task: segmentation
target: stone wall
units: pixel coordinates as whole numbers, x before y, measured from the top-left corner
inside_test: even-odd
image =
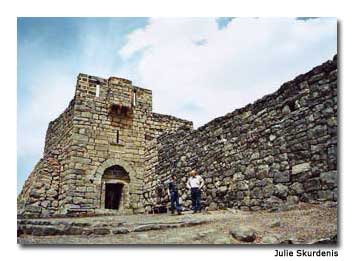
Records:
[[[193,123],[190,121],[184,120],[168,115],[152,113],[150,120],[150,125],[146,140],[145,149],[145,163],[144,182],[144,186],[143,190],[145,195],[143,200],[145,208],[146,208],[148,204],[150,208],[158,203],[154,194],[155,191],[152,189],[156,187],[157,178],[156,180],[156,168],[159,163],[158,158],[158,146],[157,137],[163,134],[173,133],[180,129],[184,129],[189,131],[193,131]]]
[[[60,164],[57,158],[58,155],[54,155],[46,154],[36,165],[26,181],[18,198],[18,214],[27,217],[34,217],[39,216],[48,217],[58,212],[60,184]]]
[[[18,214],[23,216],[30,217],[41,216],[46,217],[51,216],[58,212],[59,203],[65,195],[62,194],[65,187],[63,184],[62,176],[60,175],[64,168],[68,166],[68,162],[70,158],[70,154],[72,141],[73,121],[75,98],[69,104],[68,108],[55,120],[50,122],[46,134],[44,151],[43,156],[36,165],[26,181],[18,198]]]
[[[177,174],[181,186],[180,192],[184,207],[189,208],[191,203],[185,184],[190,170],[195,169],[203,176],[206,182],[202,195],[203,204],[211,208],[223,208],[227,207],[256,210],[274,207],[280,205],[301,202],[333,202],[337,199],[337,56],[333,59],[282,85],[275,93],[265,96],[253,103],[213,120],[196,130],[182,128],[173,133],[167,133],[160,136],[152,147],[156,147],[157,151],[151,150],[147,161],[153,170],[146,172],[145,180],[144,203],[146,211],[150,210],[152,203],[160,201],[168,203],[164,182],[173,174]],[[159,186],[164,188],[164,192],[160,198],[156,192]]]
[[[54,150],[58,149],[62,149],[66,147],[70,144],[71,140],[71,134],[73,126],[74,105],[75,101],[73,98],[69,104],[69,106],[65,110],[59,117],[54,120],[50,122],[46,133],[45,142],[44,155],[49,153]]]
[[[173,132],[177,130],[178,128],[183,127],[187,128],[191,130],[193,129],[193,122],[168,115],[156,113],[153,112],[149,118],[148,119],[149,129],[148,127],[146,139],[150,140],[159,136],[164,133]]]

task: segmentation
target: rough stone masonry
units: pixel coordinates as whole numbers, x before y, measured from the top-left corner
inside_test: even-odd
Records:
[[[131,81],[115,77],[107,79],[82,74],[78,76],[74,98],[64,112],[55,120],[49,123],[43,155],[26,181],[18,198],[18,215],[26,217],[73,216],[120,213],[139,213],[150,212],[158,204],[168,205],[168,198],[164,184],[171,174],[176,174],[181,185],[180,190],[183,206],[189,209],[191,202],[185,186],[189,170],[195,169],[204,177],[206,184],[202,194],[202,204],[210,209],[237,208],[244,210],[257,210],[301,202],[337,202],[337,55],[334,58],[282,85],[275,93],[267,95],[253,103],[213,120],[195,130],[192,122],[152,112],[152,91],[131,85]]]

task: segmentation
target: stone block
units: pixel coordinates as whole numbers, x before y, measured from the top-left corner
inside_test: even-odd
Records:
[[[293,175],[305,172],[310,170],[311,169],[310,164],[311,163],[305,162],[307,163],[303,163],[296,165],[295,164],[292,168],[292,173]]]
[[[246,179],[254,178],[255,176],[255,168],[253,166],[249,165],[246,169],[245,174]]]
[[[320,178],[322,186],[322,188],[327,189],[327,188],[331,189],[337,187],[337,171],[330,171],[328,172],[324,172],[320,174]]]
[[[275,172],[273,176],[275,184],[276,183],[285,183],[290,181],[290,172],[288,171],[284,171],[282,172]]]
[[[290,188],[290,192],[294,194],[302,194],[304,191],[303,185],[301,183],[297,182],[296,182],[292,184],[291,184],[289,188]]]
[[[282,199],[286,199],[286,198],[288,194],[288,187],[282,184],[278,184],[274,186],[274,195]]]
[[[268,177],[269,170],[269,166],[267,165],[260,165],[257,167],[257,171],[256,176],[258,179],[262,179]]]
[[[305,192],[309,192],[313,191],[320,190],[321,186],[320,181],[318,178],[313,178],[315,179],[310,179],[304,182],[304,188]]]

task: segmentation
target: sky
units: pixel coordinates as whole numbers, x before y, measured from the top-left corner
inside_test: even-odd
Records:
[[[242,18],[220,17],[218,18],[18,18],[17,25],[17,147],[17,192],[19,192],[25,180],[43,154],[45,135],[48,124],[63,112],[73,97],[77,74],[82,73],[103,77],[116,76],[132,80],[134,85],[153,90],[153,110],[159,113],[168,114],[193,121],[196,128],[215,118],[251,103],[265,95],[274,92],[285,82],[332,58],[337,52],[337,22],[335,18]]]

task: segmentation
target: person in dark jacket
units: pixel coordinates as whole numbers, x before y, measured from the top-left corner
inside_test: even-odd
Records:
[[[171,210],[172,214],[174,214],[176,209],[179,215],[181,215],[181,207],[179,203],[179,196],[178,192],[177,179],[176,175],[172,175],[170,180],[168,183],[168,194],[170,198],[171,204]]]

